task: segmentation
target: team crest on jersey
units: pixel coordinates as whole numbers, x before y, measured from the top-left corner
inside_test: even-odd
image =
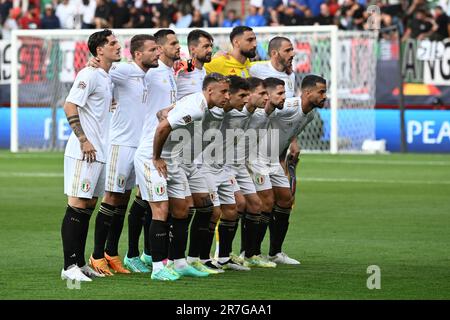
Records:
[[[263,176],[259,174],[258,173],[255,177],[255,180],[256,184],[261,185],[263,185],[265,180],[264,176]]]
[[[154,186],[154,190],[157,195],[160,196],[164,194],[165,194],[166,190],[166,186],[162,183],[158,183],[158,184]]]
[[[82,89],[84,90],[87,86],[87,85],[84,81],[80,81],[77,87],[77,88]]]
[[[119,188],[123,188],[125,185],[125,176],[123,175],[119,175],[117,179],[117,184]]]
[[[86,193],[87,191],[88,193],[91,187],[91,183],[89,179],[86,179],[82,181],[81,186],[81,191]]]
[[[183,122],[184,120],[185,124],[188,124],[192,122],[192,117],[189,115],[187,115],[183,117]]]
[[[246,73],[243,69],[241,72],[241,74],[242,78],[246,78]]]

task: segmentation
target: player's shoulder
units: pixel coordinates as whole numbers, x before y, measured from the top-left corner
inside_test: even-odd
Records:
[[[256,61],[258,62],[253,62],[250,67],[250,74],[254,76],[261,76],[266,73],[269,69],[269,64],[268,66],[269,61]]]

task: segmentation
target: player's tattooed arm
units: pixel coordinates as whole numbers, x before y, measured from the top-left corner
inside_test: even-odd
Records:
[[[74,103],[66,102],[64,106],[64,110],[66,114],[67,119],[75,135],[80,141],[80,146],[83,156],[82,160],[87,160],[87,162],[96,162],[96,150],[87,138],[82,127],[79,116],[77,107]]]
[[[68,122],[72,129],[74,133],[77,137],[81,143],[85,142],[87,139],[80,122],[80,119],[78,113],[77,115],[69,116],[67,118]]]

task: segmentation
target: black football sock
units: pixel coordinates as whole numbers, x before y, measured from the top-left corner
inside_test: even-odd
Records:
[[[104,253],[106,240],[108,235],[111,224],[116,207],[102,202],[99,211],[97,215],[95,225],[94,246],[93,259],[99,259],[104,258]]]
[[[160,262],[166,258],[167,258],[167,250],[168,226],[165,221],[157,220],[153,219],[150,226],[149,235],[153,262]]]
[[[89,222],[93,212],[95,210],[95,206],[94,208],[80,209],[76,209],[81,213],[83,214],[80,220],[82,224],[81,237],[80,248],[78,257],[78,261],[77,263],[79,267],[83,267],[86,263],[85,258],[85,250],[88,233],[89,227]]]
[[[261,248],[263,240],[264,240],[267,229],[271,220],[272,214],[271,212],[262,212],[260,218],[260,222],[258,227],[258,231],[256,245],[255,250],[256,250],[255,254],[260,256],[261,252]]]
[[[216,226],[217,222],[210,221],[209,224],[208,231],[205,235],[205,240],[201,241],[200,252],[200,259],[202,260],[206,260],[210,259],[210,255],[211,249],[215,234]]]
[[[149,206],[147,202],[136,196],[136,197],[129,211],[128,220],[128,250],[127,254],[128,258],[131,258],[139,256],[139,241],[143,225],[144,215],[147,207]]]
[[[191,224],[189,238],[189,248],[188,257],[199,257],[202,245],[204,244],[203,241],[207,241],[209,232],[209,225],[210,221],[213,211],[213,205],[210,206],[197,208]]]
[[[148,206],[143,219],[144,231],[144,252],[145,254],[150,256],[152,255],[151,250],[150,238],[149,234],[150,226],[152,222],[152,213],[151,208],[152,207]]]
[[[172,227],[171,229],[172,237],[170,245],[172,248],[168,251],[171,252],[170,260],[180,259],[185,258],[185,254],[188,238],[188,230],[189,230],[188,226],[189,218],[179,219],[172,216]]]
[[[291,208],[282,208],[277,205],[274,205],[272,213],[272,218],[269,225],[270,235],[270,246],[269,255],[272,256],[276,255],[278,253],[282,252],[282,245],[284,241],[288,228]]]
[[[219,257],[223,258],[225,257],[229,257],[232,250],[232,246],[233,236],[235,234],[237,225],[236,224],[236,220],[230,220],[220,219],[218,230],[219,234]]]
[[[245,245],[246,243],[245,252],[245,257],[249,258],[256,254],[257,250],[257,241],[260,219],[261,213],[252,213],[246,212],[245,218],[243,223],[241,223],[241,229],[245,224]]]
[[[172,248],[171,243],[173,240],[173,235],[172,228],[173,230],[172,222],[173,216],[172,218],[170,211],[167,219],[168,233],[168,234],[166,246],[166,251],[165,258],[168,258],[169,260],[173,260],[173,254],[174,252],[172,251],[173,247]]]
[[[64,257],[64,269],[67,269],[70,265],[76,264],[82,267],[85,263],[83,245],[83,235],[88,230],[90,217],[92,213],[92,209],[84,209],[74,208],[68,205],[66,209],[66,212],[61,225],[61,233]]]
[[[244,252],[246,249],[247,244],[246,243],[246,237],[245,235],[246,231],[245,227],[246,228],[245,220],[246,212],[239,212],[238,214],[238,218],[236,228],[237,231],[239,220],[241,221],[240,226],[241,241],[240,244],[240,253]]]
[[[118,256],[118,247],[120,238],[123,228],[124,221],[127,207],[127,205],[122,205],[117,207],[115,213],[113,217],[107,239],[105,252],[110,256]]]

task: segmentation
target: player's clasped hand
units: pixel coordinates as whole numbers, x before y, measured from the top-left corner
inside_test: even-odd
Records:
[[[159,158],[160,159],[153,159],[153,163],[158,172],[160,176],[166,178],[167,180],[167,167],[166,163],[163,159]]]
[[[83,159],[82,157],[83,162],[85,159],[88,163],[92,163],[96,161],[96,150],[92,144],[87,140],[83,141],[85,142],[81,142],[81,150],[83,154]]]

